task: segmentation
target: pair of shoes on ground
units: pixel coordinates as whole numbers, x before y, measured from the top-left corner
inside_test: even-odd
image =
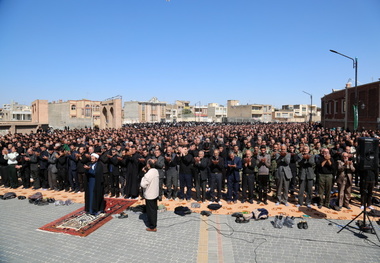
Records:
[[[338,211],[341,211],[342,207],[342,206],[341,206],[334,208]],[[347,209],[351,209],[351,207],[347,205],[345,206],[343,206],[343,207]]]
[[[275,228],[280,228],[280,229],[284,226],[286,226],[290,228],[292,228],[294,224],[294,219],[293,215],[292,217],[287,216],[285,217],[281,215],[276,215],[273,224]]]
[[[372,206],[370,206],[366,207],[372,210],[375,208]],[[361,206],[360,209],[363,210],[364,210],[364,206]]]
[[[297,225],[298,228],[301,229],[308,229],[308,225],[306,221],[300,221]]]
[[[119,214],[118,218],[121,219],[128,218],[128,214],[127,214],[124,212],[123,212]]]
[[[312,208],[310,204],[307,204],[306,207],[308,208]],[[303,206],[301,204],[297,204],[296,207],[298,207]]]
[[[335,209],[329,205],[324,205],[324,207],[326,207],[328,209]],[[318,209],[321,209],[323,206],[320,204],[318,204]]]

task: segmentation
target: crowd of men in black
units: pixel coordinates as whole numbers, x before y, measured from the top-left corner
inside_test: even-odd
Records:
[[[378,180],[378,170],[362,173],[356,167],[356,149],[359,137],[378,137],[379,131],[364,131],[356,132],[324,128],[319,125],[311,125],[304,123],[282,124],[245,124],[187,123],[163,124],[140,124],[126,125],[120,129],[72,129],[43,131],[27,134],[10,134],[0,137],[1,151],[0,160],[1,187],[19,188],[48,189],[58,191],[82,192],[86,190],[87,176],[86,164],[90,163],[90,155],[95,152],[100,156],[99,161],[103,167],[103,183],[106,196],[125,198],[138,198],[141,194],[140,183],[146,163],[150,158],[159,172],[160,184],[160,199],[181,199],[201,201],[235,203],[239,200],[243,202],[267,204],[269,192],[274,192],[272,201],[288,206],[288,197],[296,194],[297,206],[311,206],[313,198],[318,197],[317,205],[320,209],[322,205],[330,208],[330,194],[337,182],[339,194],[337,208],[349,208],[352,187],[359,178],[363,190],[361,198],[362,203],[371,206],[372,191]]]

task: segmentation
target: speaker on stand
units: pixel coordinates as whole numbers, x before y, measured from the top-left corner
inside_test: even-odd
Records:
[[[357,160],[357,175],[360,175],[361,185],[362,186],[363,175],[368,173],[369,170],[372,170],[377,180],[378,175],[379,155],[379,140],[376,138],[364,137],[358,138],[358,145],[356,154]],[[367,202],[365,202],[363,211],[337,232],[339,233],[349,225],[360,216],[363,215],[363,220],[361,221],[358,220],[357,224],[361,232],[371,232],[375,234],[380,242],[380,239],[376,232],[374,227],[368,215],[367,208]],[[366,223],[366,220],[368,220],[369,224]]]

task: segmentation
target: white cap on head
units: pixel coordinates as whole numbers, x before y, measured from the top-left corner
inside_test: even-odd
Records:
[[[91,157],[96,157],[94,158],[99,159],[99,155],[95,153],[93,153],[92,152]]]

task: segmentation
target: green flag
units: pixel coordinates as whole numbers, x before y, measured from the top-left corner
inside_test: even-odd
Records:
[[[354,117],[354,130],[356,131],[358,128],[358,109],[357,105],[353,105]]]

